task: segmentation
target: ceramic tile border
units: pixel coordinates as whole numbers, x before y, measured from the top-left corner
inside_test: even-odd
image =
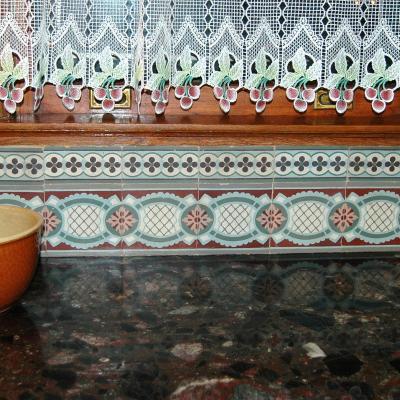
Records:
[[[45,168],[44,167],[43,154],[41,151],[37,151],[16,149],[10,149],[8,150],[0,149],[0,181],[9,180],[18,180],[39,181],[44,179]]]
[[[276,179],[280,180],[293,179],[315,179],[376,178],[395,178],[400,176],[400,149],[381,150],[361,149],[287,149],[283,148],[249,149],[245,148],[201,149],[195,147],[178,151],[164,148],[100,149],[95,148],[30,150],[26,149],[6,148],[0,149],[0,180],[34,180],[47,179],[51,180],[70,179],[127,179],[143,179],[147,180],[162,179],[187,179],[191,178],[208,179]]]
[[[189,191],[142,192],[121,194],[110,192],[72,193],[46,193],[46,197],[21,193],[1,193],[0,204],[11,204],[29,207],[41,212],[45,219],[45,240],[48,250],[98,250],[173,249],[182,248],[201,249],[212,243],[217,243],[220,248],[232,249],[237,248],[256,248],[267,249],[271,238],[275,244],[274,249],[295,246],[311,248],[328,240],[335,246],[340,247],[343,238],[351,245],[352,241],[361,241],[368,247],[389,244],[400,243],[400,194],[393,191],[368,189],[362,195],[350,191],[345,198],[342,191],[329,193],[318,191],[299,191],[291,194],[275,193],[272,199],[268,193],[262,194],[258,191],[226,192],[215,196],[211,193],[201,193],[199,198]]]

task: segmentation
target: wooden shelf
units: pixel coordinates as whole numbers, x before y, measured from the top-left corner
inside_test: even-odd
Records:
[[[40,114],[38,115],[22,115],[13,120],[0,121],[0,145],[31,145],[43,146],[64,145],[68,146],[91,145],[140,145],[181,146],[188,145],[227,146],[231,145],[290,146],[331,146],[335,145],[356,146],[400,146],[400,116],[347,117],[316,117],[298,116],[290,117],[246,116],[205,116],[191,115],[163,117],[147,116],[140,117],[80,114]]]
[[[86,92],[74,113],[64,111],[60,101],[52,92],[46,97],[51,104],[44,103],[37,114],[30,113],[32,100],[28,94],[17,117],[0,119],[0,146],[125,146],[129,145],[148,146],[319,146],[366,146],[371,147],[400,146],[400,95],[395,100],[383,115],[377,115],[372,112],[370,103],[366,101],[361,90],[356,93],[356,107],[344,116],[338,116],[334,110],[321,111],[310,109],[304,114],[297,114],[281,89],[277,90],[274,101],[263,115],[256,115],[247,93],[241,92],[237,102],[232,108],[232,112],[226,116],[222,114],[210,90],[204,89],[202,97],[188,113],[182,111],[177,100],[170,96],[170,102],[165,116],[156,117],[148,95],[144,95],[142,109],[143,115],[138,116],[134,109],[113,114],[104,114],[84,109]],[[54,89],[46,87],[47,92]]]

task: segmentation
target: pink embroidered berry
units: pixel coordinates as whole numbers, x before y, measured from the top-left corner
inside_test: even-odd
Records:
[[[193,102],[192,98],[188,97],[189,96],[185,96],[180,99],[180,103],[181,107],[183,110],[187,110],[191,108],[193,103]]]
[[[188,92],[190,97],[195,100],[199,99],[201,93],[200,88],[200,87],[196,85],[197,86],[192,86],[190,87]]]
[[[223,91],[224,92],[222,87],[218,86],[217,86],[215,87],[214,87],[213,91],[214,95],[217,99],[221,99],[223,95]]]
[[[5,100],[7,98],[8,94],[8,90],[2,86],[0,86],[0,100]]]
[[[264,100],[258,100],[256,103],[256,111],[257,113],[261,113],[265,110],[267,102]]]
[[[302,99],[296,99],[294,102],[294,106],[295,110],[301,113],[305,112],[306,111],[308,106],[306,101]]]
[[[331,101],[335,102],[339,100],[340,96],[340,90],[337,88],[331,88],[329,92],[329,97]]]
[[[116,102],[117,102],[121,101],[123,96],[123,92],[122,88],[115,88],[110,91],[110,97]]]
[[[336,103],[336,109],[339,114],[341,114],[345,113],[347,109],[347,105],[346,101],[342,100],[338,100]]]
[[[59,97],[63,97],[66,93],[66,87],[65,85],[57,84],[56,87],[56,92]]]
[[[386,108],[386,103],[384,101],[377,99],[375,99],[372,103],[372,107],[375,112],[378,113],[382,113]]]
[[[251,101],[256,102],[260,99],[261,95],[261,91],[258,89],[254,88],[250,90],[250,97]]]
[[[155,89],[151,94],[151,98],[152,102],[158,102],[160,100],[161,96],[161,91],[157,89]]]
[[[113,99],[111,99],[105,98],[102,102],[102,109],[106,112],[110,112],[114,109],[115,103]]]
[[[179,99],[183,97],[185,93],[185,87],[183,86],[177,86],[175,89],[175,96]]]
[[[228,113],[230,110],[231,105],[229,100],[221,98],[219,102],[221,110],[225,113]]]
[[[72,111],[74,109],[75,105],[75,103],[73,99],[67,96],[63,96],[65,97],[62,97],[62,102],[66,109],[70,111]]]
[[[106,98],[106,90],[103,88],[99,87],[94,89],[94,95],[96,99],[96,100],[101,101]]]
[[[343,94],[343,98],[347,103],[351,103],[352,102],[354,98],[354,94],[353,90],[349,89],[346,89]]]
[[[286,91],[286,95],[289,100],[295,100],[298,96],[299,92],[296,88],[292,87],[288,87]]]
[[[232,103],[236,102],[237,98],[237,91],[235,89],[229,88],[226,92],[226,97],[229,102]]]
[[[156,104],[155,109],[155,113],[158,115],[160,115],[164,113],[166,108],[166,103],[165,103],[162,101],[158,101]]]
[[[389,103],[393,101],[394,97],[394,91],[391,89],[385,89],[380,93],[381,97],[381,99],[387,103]]]
[[[273,99],[273,89],[269,88],[265,90],[264,89],[263,96],[264,100],[267,102],[271,102]]]
[[[6,99],[4,102],[4,106],[7,112],[11,114],[15,113],[16,109],[16,103],[15,101],[10,99]]]
[[[312,89],[304,89],[302,93],[302,97],[305,98],[303,99],[309,103],[313,102],[315,99],[315,91]]]
[[[368,100],[372,101],[372,100],[376,99],[378,91],[374,88],[370,87],[365,90],[365,96]]]
[[[76,101],[80,100],[81,96],[81,89],[79,88],[80,87],[74,86],[70,88],[69,93],[69,97]]]
[[[23,99],[23,90],[20,88],[14,88],[11,92],[11,96],[12,100],[13,100],[17,103],[21,103]]]

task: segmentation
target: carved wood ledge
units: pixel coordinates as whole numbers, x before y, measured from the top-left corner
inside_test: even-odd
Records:
[[[119,146],[128,145],[151,146],[315,146],[367,146],[371,147],[400,146],[400,100],[396,99],[383,115],[375,115],[370,108],[370,104],[363,99],[361,92],[357,93],[356,106],[344,116],[338,116],[334,110],[310,110],[302,116],[294,111],[290,102],[286,100],[283,93],[278,91],[275,99],[264,115],[256,115],[246,93],[242,92],[230,115],[224,116],[218,108],[218,103],[209,92],[188,112],[181,111],[178,102],[172,99],[165,116],[158,117],[154,115],[151,103],[146,94],[143,100],[142,115],[121,113],[107,114],[87,110],[83,106],[72,113],[64,112],[55,95],[49,96],[54,104],[43,104],[38,114],[29,113],[30,99],[26,96],[23,112],[12,118],[7,117],[0,119],[0,146]]]

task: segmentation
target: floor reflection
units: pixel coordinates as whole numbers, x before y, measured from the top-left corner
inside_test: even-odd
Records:
[[[0,399],[195,399],[296,399],[390,399],[400,399],[400,323],[397,316],[400,304],[400,260],[392,255],[373,255],[368,257],[335,258],[331,256],[274,257],[267,259],[261,256],[207,257],[156,257],[120,259],[44,259],[35,281],[19,307],[0,317]],[[316,344],[325,357],[311,358],[303,346],[308,343]]]

